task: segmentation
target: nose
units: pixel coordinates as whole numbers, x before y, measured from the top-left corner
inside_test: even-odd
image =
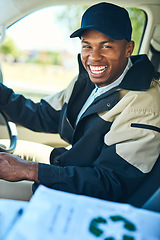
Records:
[[[90,60],[95,61],[100,61],[102,58],[102,56],[99,49],[92,49],[92,51],[91,51],[89,56]]]

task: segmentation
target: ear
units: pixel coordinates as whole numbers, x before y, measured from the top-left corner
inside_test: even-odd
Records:
[[[133,42],[135,41],[131,41],[127,43],[126,50],[126,56],[127,58],[131,56],[133,52],[135,43]]]

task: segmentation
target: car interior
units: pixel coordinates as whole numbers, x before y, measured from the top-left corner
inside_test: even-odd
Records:
[[[18,93],[22,93],[27,97],[33,97],[33,100],[36,101],[43,97],[66,87],[69,82],[74,78],[77,72],[77,67],[73,63],[79,50],[78,41],[69,39],[69,34],[75,26],[67,27],[73,23],[73,19],[70,16],[72,12],[75,19],[75,14],[72,9],[79,9],[74,12],[81,15],[86,7],[101,1],[87,0],[44,0],[29,0],[25,1],[17,0],[0,0],[1,15],[0,18],[0,56],[1,62],[0,81],[12,88]],[[23,127],[8,121],[1,112],[0,119],[0,151],[10,152],[26,160],[49,163],[49,156],[52,149],[58,146],[69,147],[67,143],[60,138],[58,134],[35,133]],[[131,0],[110,0],[109,2],[122,6],[128,9],[134,9],[138,10],[136,18],[139,16],[139,27],[138,25],[139,35],[136,44],[136,50],[135,54],[147,54],[159,75],[160,73],[160,0],[141,0],[137,1]],[[160,156],[154,167],[152,176],[148,177],[146,181],[139,187],[128,202],[134,206],[160,212],[160,178],[158,177],[160,172]],[[12,183],[0,180],[0,198],[29,201],[32,195],[32,182],[26,181]],[[19,47],[19,49],[23,50],[23,54],[16,55],[2,52],[4,45],[13,37],[15,42]],[[50,50],[48,45],[55,45],[54,52],[54,62],[47,64],[43,62],[45,58],[50,61],[47,54]],[[146,191],[141,202],[141,206],[136,206],[136,201],[135,196],[142,191],[140,189],[145,186]],[[49,21],[53,21],[54,28],[52,29],[43,16],[43,11],[51,11],[52,17]],[[72,53],[67,52],[65,49],[59,49],[59,45],[63,46],[65,41],[59,41],[62,36],[68,40],[66,50],[70,49]],[[23,30],[28,45],[25,47],[19,44],[24,44],[24,40],[20,41],[22,36],[14,34],[19,31],[21,35]],[[152,192],[149,192],[147,187],[150,183],[150,177],[155,178],[155,184],[152,189]],[[57,28],[61,30],[60,23],[67,28],[59,33],[53,34]],[[48,48],[43,47],[40,53],[39,44],[41,38]],[[62,82],[63,78],[62,72],[66,76],[67,80]],[[36,83],[32,83],[32,78],[31,74],[34,76]],[[32,48],[28,49],[29,43],[33,43]],[[34,25],[34,17],[37,13],[37,18]],[[48,32],[52,33],[52,36],[47,36]],[[53,38],[57,38],[58,46]],[[43,75],[41,71],[47,73],[47,76]],[[66,60],[62,63],[61,56]],[[30,32],[32,24],[34,29]],[[40,72],[36,75],[38,67]],[[53,79],[56,72],[57,78]],[[38,43],[34,43],[34,37]],[[52,63],[54,64],[54,69],[51,67]],[[132,16],[134,12],[129,11]],[[63,24],[65,20],[68,25]],[[24,84],[22,79],[24,73]],[[37,68],[33,70],[33,65]],[[43,76],[42,83],[40,77]],[[56,53],[58,48],[59,55]],[[43,20],[43,26],[40,20]],[[69,17],[69,21],[66,19]]]

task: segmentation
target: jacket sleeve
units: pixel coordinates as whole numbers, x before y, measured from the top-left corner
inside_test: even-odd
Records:
[[[4,85],[0,83],[0,110],[4,112],[7,116],[8,119],[16,123],[21,125],[34,131],[41,132],[50,132],[55,133],[58,131],[59,117],[59,112],[61,111],[58,111],[51,107],[45,100],[40,100],[42,101],[38,103],[34,103],[31,99],[26,99],[23,95],[15,94],[12,89],[8,88]]]
[[[104,144],[101,154],[97,160],[93,167],[66,166],[64,167],[39,163],[39,167],[38,171],[40,183],[48,187],[55,189],[69,192],[79,194],[95,197],[107,200],[118,201],[122,202],[129,198],[131,194],[144,179],[145,175],[135,167],[129,164],[116,154],[115,147],[108,147]]]
[[[115,109],[113,109],[116,113],[120,112],[117,118],[114,119],[113,123],[109,132],[105,136],[105,143],[109,146],[116,145],[116,153],[123,159],[144,173],[149,173],[153,167],[160,153],[160,97],[159,88],[157,83],[153,81],[149,90],[147,91],[136,91],[134,92],[130,91],[120,100]],[[105,116],[102,117],[105,118]]]
[[[0,84],[0,110],[4,112],[10,120],[27,128],[34,131],[41,132],[54,133],[58,133],[59,126],[60,122],[60,116],[63,105],[69,100],[73,88],[77,77],[75,77],[71,82],[67,88],[59,92],[45,98],[40,101],[41,102],[35,103],[31,99],[26,99],[23,95],[15,94],[13,90],[9,88],[2,84]]]

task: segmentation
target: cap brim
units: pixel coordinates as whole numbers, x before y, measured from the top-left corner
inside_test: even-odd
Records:
[[[109,29],[111,30],[107,32],[109,33],[104,32],[104,31],[103,27],[102,29],[97,27],[97,28],[94,26],[87,26],[89,27],[81,28],[79,29],[74,32],[70,35],[70,38],[79,37],[81,37],[83,32],[86,30],[91,29],[102,33],[107,36],[111,38],[111,39],[120,40],[124,39],[125,37],[121,35],[118,36],[116,32],[114,32],[114,29]]]
[[[86,28],[81,28],[77,30],[70,35],[70,38],[79,37],[81,37],[83,31],[89,29],[94,29],[90,27],[91,28],[88,27]]]

